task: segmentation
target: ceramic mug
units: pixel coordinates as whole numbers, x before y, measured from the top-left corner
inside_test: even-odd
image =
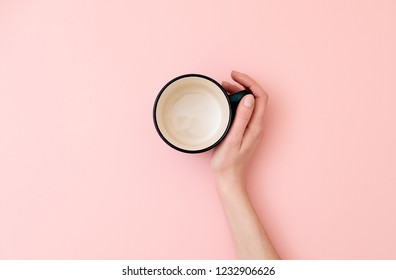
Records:
[[[245,95],[251,93],[247,90],[243,90],[231,95],[227,94],[226,90],[217,82],[213,79],[204,75],[198,74],[186,74],[175,78],[170,81],[162,88],[157,96],[154,104],[153,113],[154,124],[157,131],[163,141],[173,148],[179,151],[189,153],[198,153],[207,151],[213,148],[223,140],[229,130],[234,117],[239,102]]]

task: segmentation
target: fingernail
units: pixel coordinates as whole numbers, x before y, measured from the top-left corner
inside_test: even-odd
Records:
[[[254,98],[252,94],[249,94],[245,96],[244,99],[244,106],[248,108],[251,108],[253,106],[254,102]]]

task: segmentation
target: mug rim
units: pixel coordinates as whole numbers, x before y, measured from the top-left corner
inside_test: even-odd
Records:
[[[223,87],[215,80],[205,75],[201,74],[193,73],[188,74],[184,74],[176,77],[167,82],[158,93],[154,103],[153,110],[153,115],[154,125],[157,132],[164,142],[173,148],[181,152],[192,154],[200,153],[208,151],[216,146],[224,139],[228,132],[230,128],[232,120],[232,111],[231,102],[227,93]],[[158,125],[156,115],[157,109],[157,105],[161,96],[167,87],[176,81],[188,77],[195,77],[202,78],[208,80],[213,83],[222,91],[226,98],[228,104],[229,110],[229,117],[227,125],[221,137],[214,143],[209,146],[202,149],[196,150],[189,150],[181,148],[173,144],[165,138],[160,129]]]

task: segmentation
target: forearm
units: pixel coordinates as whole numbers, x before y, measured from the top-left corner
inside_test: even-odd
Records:
[[[229,225],[237,256],[237,258],[242,259],[279,259],[279,258],[266,233],[250,201],[242,179],[236,179],[230,180],[230,176],[228,179],[217,178],[216,182],[218,193]]]

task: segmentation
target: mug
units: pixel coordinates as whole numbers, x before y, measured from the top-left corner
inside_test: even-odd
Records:
[[[198,74],[185,74],[177,77],[168,82],[160,91],[157,96],[154,104],[153,113],[154,125],[159,135],[163,141],[173,148],[179,151],[189,153],[198,153],[208,151],[217,145],[223,140],[230,128],[232,122],[235,115],[238,104],[242,97],[250,93],[248,90],[243,90],[231,95],[227,94],[226,90],[217,82],[213,79],[204,75]]]

